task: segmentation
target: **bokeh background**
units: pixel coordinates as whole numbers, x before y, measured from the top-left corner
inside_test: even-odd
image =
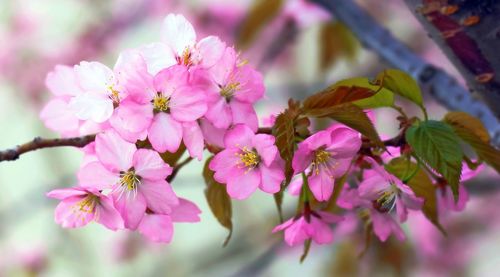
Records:
[[[450,235],[445,239],[417,216],[404,226],[409,238],[405,243],[373,243],[365,256],[358,259],[359,246],[347,237],[330,246],[313,246],[309,256],[303,264],[298,263],[303,248],[291,248],[281,245],[279,235],[271,235],[270,231],[278,221],[273,198],[260,192],[243,202],[234,201],[234,234],[228,246],[223,249],[222,244],[227,234],[211,214],[204,197],[205,186],[201,177],[202,162],[191,163],[176,178],[173,185],[178,194],[197,203],[203,212],[199,224],[176,224],[173,243],[166,245],[157,245],[146,242],[139,235],[123,231],[114,233],[94,224],[75,230],[62,229],[53,222],[53,210],[58,202],[45,197],[45,193],[56,187],[72,186],[75,182],[75,173],[82,155],[77,149],[59,148],[30,153],[15,162],[0,163],[0,276],[257,276],[390,276],[394,275],[427,276],[500,276],[500,235],[500,216],[496,209],[500,196],[495,186],[500,187],[499,176],[486,169],[473,181],[466,183],[472,195],[465,212],[449,215],[443,222]],[[0,149],[9,148],[37,136],[52,137],[57,136],[44,127],[38,115],[49,95],[44,83],[45,75],[57,64],[72,65],[82,60],[98,60],[111,67],[121,50],[158,40],[162,18],[171,12],[184,14],[194,25],[199,37],[211,34],[219,36],[229,44],[236,43],[241,25],[253,2],[246,0],[208,0],[202,1],[140,0],[0,0]],[[352,41],[326,66],[321,64],[322,55],[320,50],[321,24],[331,19],[320,11],[305,9],[298,0],[290,0],[285,11],[270,22],[242,54],[265,74],[267,97],[258,104],[259,115],[263,118],[280,111],[289,97],[301,98],[343,78],[358,76],[372,76],[388,66],[374,54]],[[400,0],[364,0],[358,2],[399,38],[428,61],[443,68],[463,82],[457,72],[432,42]],[[377,110],[377,126],[382,133],[389,135],[396,133],[393,111]],[[425,94],[432,116],[441,117],[446,111]],[[285,211],[292,215],[293,199],[285,195]],[[287,23],[291,20],[296,23],[293,34],[287,37]],[[269,53],[278,36],[284,42],[275,52]],[[426,243],[435,247],[433,254],[422,250]]]

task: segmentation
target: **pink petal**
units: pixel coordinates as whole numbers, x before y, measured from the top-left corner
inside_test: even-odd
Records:
[[[308,145],[309,150],[316,150],[322,147],[329,146],[331,143],[331,136],[329,131],[323,130],[325,131],[320,131],[316,133],[309,137],[301,143]]]
[[[187,67],[182,65],[173,65],[161,71],[155,75],[154,80],[154,86],[156,91],[161,92],[163,95],[168,97],[172,96],[173,92],[180,88],[188,86],[189,78],[189,72]]]
[[[154,118],[149,130],[148,138],[152,145],[155,150],[162,153],[166,151],[173,153],[177,151],[180,145],[182,138],[182,125],[171,117],[171,115],[164,113],[158,113]]]
[[[396,197],[396,212],[399,219],[401,223],[405,222],[407,219],[408,211],[403,203],[401,198],[400,197]]]
[[[172,173],[172,169],[169,165],[165,163],[157,152],[152,150],[146,149],[140,149],[135,152],[133,159],[133,166],[137,175],[138,175],[144,179],[155,181],[158,180],[165,180],[166,177]]]
[[[332,242],[333,240],[333,233],[330,227],[319,219],[312,217],[311,220],[312,233],[311,236],[314,241],[315,242],[319,244],[328,244]]]
[[[240,171],[238,168],[238,164],[240,163],[240,159],[238,155],[238,151],[234,149],[226,149],[216,154],[214,158],[210,161],[209,168],[213,171],[215,171],[214,178],[217,181],[221,183],[227,183],[229,175],[233,171]]]
[[[144,197],[147,204],[148,208],[157,213],[167,214],[171,212],[173,207],[177,206],[179,204],[179,200],[175,194],[171,187],[167,182],[163,180],[154,182],[147,180],[143,180],[138,188],[141,193]]]
[[[179,55],[188,47],[194,46],[196,39],[196,34],[194,29],[190,22],[183,16],[179,14],[170,14],[163,20],[162,31],[162,40],[168,45]]]
[[[173,236],[173,224],[171,218],[167,215],[149,214],[145,214],[139,226],[138,227],[138,231],[143,235],[150,240],[154,242],[160,242],[167,243],[171,241]]]
[[[165,43],[157,42],[158,43],[153,43],[145,45],[139,48],[139,50],[147,63],[148,73],[154,76],[162,70],[170,67],[177,64],[177,62],[175,54],[169,46]]]
[[[219,60],[216,64],[209,69],[212,78],[216,84],[222,86],[226,85],[230,74],[235,70],[237,58],[237,55],[233,47],[227,47]]]
[[[88,194],[88,192],[83,189],[76,187],[74,188],[54,189],[47,193],[46,196],[52,198],[62,200],[66,198],[77,196],[84,196]]]
[[[123,221],[119,213],[115,208],[111,199],[105,196],[101,196],[99,205],[96,206],[96,215],[95,220],[99,223],[103,225],[107,228],[111,230],[117,230],[123,228]]]
[[[377,174],[369,178],[365,178],[360,184],[358,188],[358,190],[360,197],[371,200],[375,200],[380,196],[380,192],[388,189],[390,186],[389,182],[386,180],[381,176]]]
[[[104,133],[97,135],[95,140],[96,144],[95,147],[97,156],[100,162],[108,169],[116,171],[127,171],[132,165],[132,161],[134,153],[137,149],[135,144],[127,142],[119,136],[115,131],[109,131]]]
[[[276,226],[272,231],[272,233],[277,233],[275,232],[281,231],[286,229],[294,222],[294,218],[292,218],[288,220],[281,224]]]
[[[207,110],[207,106],[204,93],[200,90],[190,87],[184,86],[186,87],[177,88],[172,94],[170,110],[171,110],[172,117],[179,121],[192,121],[197,119],[201,117],[205,114]]]
[[[302,217],[292,223],[285,231],[285,241],[288,245],[293,246],[301,244],[307,239],[310,237],[307,233],[306,231],[307,223],[306,223],[304,218]]]
[[[309,181],[309,186],[315,198],[319,201],[324,201],[328,200],[331,196],[333,191],[334,180],[331,176],[320,170],[319,175],[314,172],[312,174],[308,179]]]
[[[204,148],[204,138],[200,127],[196,121],[191,122],[185,122],[182,124],[183,130],[183,140],[189,153],[191,157],[195,157],[201,162]]]
[[[240,124],[233,127],[233,129],[229,130],[226,134],[224,138],[224,145],[228,148],[237,148],[241,149],[246,146],[251,150],[252,146],[252,140],[255,135],[253,131],[249,127],[245,125]]]
[[[182,198],[179,198],[179,205],[175,207],[170,215],[172,219],[172,221],[177,222],[199,222],[200,220],[199,214],[201,213],[201,210],[192,202]]]
[[[345,219],[344,218],[335,214],[329,213],[330,212],[317,211],[317,213],[321,216],[321,220],[327,223],[336,223],[341,221]]]
[[[203,118],[199,120],[201,129],[206,142],[208,144],[223,148],[224,146],[223,138],[224,138],[226,131],[226,129],[219,129],[213,126],[209,121],[204,118]]]
[[[314,153],[309,148],[307,144],[303,142],[299,143],[299,144],[292,161],[292,166],[294,170],[294,173],[297,174],[305,171],[310,165],[314,157]]]
[[[84,93],[72,98],[69,104],[69,108],[73,110],[76,117],[82,120],[91,120],[98,123],[102,123],[109,119],[114,111],[113,102],[107,95],[102,92],[95,92],[93,91]]]
[[[65,199],[59,203],[55,210],[55,221],[63,227],[66,228],[76,228],[84,226],[94,219],[94,212],[87,212],[79,210],[78,206],[80,202],[84,199],[84,196],[73,196]]]
[[[269,167],[263,166],[259,167],[261,174],[261,178],[262,180],[260,184],[260,189],[268,193],[277,193],[281,188],[281,184],[285,178],[283,166],[278,162],[273,162]]]
[[[229,176],[227,184],[227,191],[230,196],[235,199],[242,200],[248,198],[257,188],[261,182],[261,178],[259,172],[256,170],[252,170],[238,175]]]
[[[69,108],[69,104],[64,100],[59,98],[55,98],[47,103],[40,113],[40,117],[47,127],[55,131],[63,133],[73,133],[78,131],[79,123],[79,119],[74,115],[74,111]]]
[[[225,43],[221,41],[218,37],[212,36],[204,38],[197,43],[196,47],[201,57],[201,66],[206,68],[214,66],[222,57],[225,49]]]
[[[232,99],[229,104],[231,108],[232,116],[232,122],[234,125],[239,124],[244,124],[248,126],[254,132],[256,132],[258,128],[258,119],[254,108],[252,104],[245,103]]]
[[[253,103],[257,101],[263,97],[265,89],[264,87],[262,75],[257,71],[253,69],[247,65],[245,65],[238,68],[235,73],[235,78],[240,84],[240,89],[235,93],[234,98],[242,102],[249,103]]]
[[[261,134],[256,134],[252,139],[251,145],[256,149],[259,156],[266,166],[269,166],[275,159],[278,154],[278,150],[275,144],[275,137],[271,135]]]
[[[120,214],[122,218],[124,223],[124,227],[132,230],[136,230],[143,217],[147,207],[145,198],[139,191],[135,194],[132,192],[121,191],[115,190],[112,195],[115,207]]]
[[[359,150],[361,146],[361,141],[360,134],[352,129],[346,128],[337,128],[331,132],[331,144],[327,146],[329,150],[330,148],[335,154],[332,156],[338,159],[345,158],[350,158],[354,157]]]
[[[82,89],[79,87],[75,72],[72,67],[61,65],[56,65],[54,71],[49,72],[45,81],[46,85],[53,94],[57,96],[75,96],[82,93]]]
[[[119,182],[119,172],[114,173],[105,168],[100,162],[90,162],[79,170],[78,175],[78,180],[80,185],[84,187],[90,188],[94,188],[98,190],[110,189]]]
[[[123,138],[130,142],[135,143],[138,138],[142,132],[146,131],[150,124],[153,118],[153,112],[151,104],[141,105],[129,100],[130,101],[124,100],[120,105],[114,112],[112,117],[110,119],[110,123],[114,130]]]
[[[205,116],[216,128],[227,129],[233,121],[232,116],[232,112],[230,107],[226,101],[224,97],[220,97],[217,101],[209,104]]]
[[[144,104],[150,101],[156,91],[153,84],[153,76],[149,74],[146,62],[142,54],[137,50],[126,50],[121,53],[114,68],[118,80],[120,84],[124,89],[124,94],[132,98],[133,100]]]

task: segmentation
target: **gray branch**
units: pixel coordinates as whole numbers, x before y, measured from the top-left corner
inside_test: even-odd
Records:
[[[488,130],[492,139],[492,144],[497,147],[500,147],[500,124],[498,120],[489,108],[482,102],[472,97],[471,93],[463,87],[452,77],[444,71],[428,63],[411,51],[408,47],[398,40],[386,29],[377,22],[366,12],[362,9],[352,0],[311,0],[324,8],[348,27],[352,31],[365,47],[374,51],[385,60],[393,66],[408,73],[418,80],[424,89],[428,89],[438,102],[450,110],[464,111],[480,119]]]

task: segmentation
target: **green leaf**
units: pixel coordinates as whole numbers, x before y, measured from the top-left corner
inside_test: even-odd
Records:
[[[265,26],[269,22],[279,14],[283,5],[284,0],[259,0],[253,1],[254,5],[250,8],[248,13],[243,20],[238,32],[236,41],[239,49],[244,49],[249,47],[256,37]]]
[[[306,115],[319,118],[328,117],[333,119],[358,131],[367,137],[371,140],[376,144],[383,148],[384,145],[379,136],[372,123],[366,114],[362,109],[355,105],[350,103],[347,103],[335,106],[327,108],[311,109],[305,111]]]
[[[421,91],[417,83],[411,76],[404,72],[399,70],[393,69],[388,69],[378,74],[376,79],[379,84],[393,92],[413,102],[419,106],[423,108],[423,101]]]
[[[427,173],[415,163],[402,157],[397,157],[399,158],[392,159],[389,163],[385,165],[385,169],[392,174],[400,179],[412,189],[417,196],[424,199],[422,210],[424,214],[442,233],[446,235],[445,230],[439,222],[438,217],[436,194],[436,187],[432,182]]]
[[[295,149],[295,122],[299,114],[299,104],[290,99],[289,103],[289,107],[282,113],[277,116],[275,123],[272,129],[272,132],[276,139],[276,145],[279,151],[281,157],[285,162],[285,175],[286,179],[285,183],[285,187],[289,184],[293,175],[292,161]]]
[[[450,112],[444,117],[443,121],[451,125],[454,131],[462,140],[470,145],[474,149],[478,156],[497,171],[500,173],[500,151],[497,149],[491,146],[488,132],[481,122],[477,119],[466,113],[462,112]]]
[[[309,110],[322,108],[326,108],[338,105],[345,103],[354,102],[354,101],[371,97],[375,95],[375,91],[366,88],[355,86],[339,86],[335,84],[305,99],[303,103],[303,107],[305,111]]]
[[[232,219],[232,207],[231,200],[229,196],[226,191],[226,186],[218,182],[213,178],[214,172],[209,169],[209,164],[213,157],[206,160],[203,172],[203,176],[206,184],[205,195],[209,206],[213,214],[218,221],[223,226],[228,229],[229,233],[225,241],[224,240],[223,246],[227,245],[232,235],[233,228]]]
[[[437,121],[430,120],[422,122],[418,125],[414,125],[409,128],[406,133],[406,139],[416,155],[444,177],[450,185],[454,195],[455,201],[458,199],[458,186],[460,179],[462,168],[462,164],[463,152],[460,145],[460,141],[450,125]]]
[[[391,107],[394,103],[394,93],[386,88],[372,84],[368,78],[362,77],[352,78],[343,80],[336,83],[335,86],[355,86],[364,88],[369,89],[376,92],[373,96],[363,99],[355,101],[353,103],[363,109],[371,109],[385,107]]]

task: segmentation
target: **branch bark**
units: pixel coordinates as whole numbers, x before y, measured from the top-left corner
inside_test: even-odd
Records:
[[[490,133],[492,145],[500,148],[500,123],[491,110],[482,102],[472,97],[469,91],[458,84],[456,80],[444,71],[428,63],[414,53],[406,46],[398,40],[387,30],[378,23],[366,12],[357,5],[354,1],[342,0],[309,0],[316,3],[324,8],[341,21],[352,31],[365,47],[371,49],[393,66],[410,74],[421,84],[424,89],[428,89],[435,99],[441,104],[450,110],[458,110],[466,112],[480,119]]]
[[[0,162],[5,161],[13,161],[18,159],[22,154],[40,149],[47,148],[67,146],[79,147],[80,148],[85,146],[95,140],[95,135],[89,135],[87,136],[68,138],[45,139],[38,137],[34,138],[32,141],[19,145],[14,148],[5,150],[0,152]]]
[[[460,1],[452,0],[440,1],[418,0],[405,0],[408,7],[419,21],[430,36],[460,72],[473,92],[484,100],[491,108],[498,118],[500,118],[500,76],[500,56],[497,51],[500,47],[500,17],[498,13],[500,9],[500,2],[491,0],[475,1]]]

